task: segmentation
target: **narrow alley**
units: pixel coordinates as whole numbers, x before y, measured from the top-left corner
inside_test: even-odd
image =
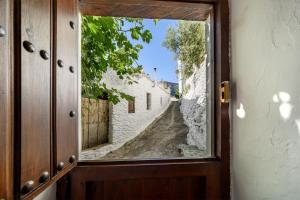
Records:
[[[126,143],[125,145],[101,158],[102,159],[136,159],[159,158],[167,158],[182,157],[178,149],[178,145],[182,144],[186,144],[186,138],[188,131],[188,127],[184,123],[181,112],[179,107],[180,105],[178,101],[173,101],[162,116],[156,120],[142,133],[138,136],[132,140]]]

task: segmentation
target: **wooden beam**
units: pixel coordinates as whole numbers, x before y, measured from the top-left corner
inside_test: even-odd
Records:
[[[80,9],[83,15],[111,16],[122,17],[134,17],[151,18],[172,19],[193,20],[197,20],[201,21],[206,20],[209,15],[212,8],[212,4],[216,0],[194,1],[174,1],[166,0],[162,1],[152,0],[132,0],[122,1],[118,0],[114,1],[100,0],[82,0],[80,3]]]

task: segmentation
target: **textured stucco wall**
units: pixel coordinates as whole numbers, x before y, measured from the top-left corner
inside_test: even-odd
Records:
[[[162,87],[161,85],[150,80],[147,76],[143,74],[136,77],[136,81],[139,82],[131,85],[126,84],[126,81],[118,79],[114,71],[108,71],[103,78],[103,82],[106,83],[108,88],[115,88],[132,96],[135,97],[135,113],[128,113],[128,104],[127,100],[122,100],[118,104],[110,106],[109,135],[110,144],[97,149],[83,152],[81,154],[81,159],[96,159],[120,147],[130,140],[137,136],[140,133],[158,117],[166,110],[170,103],[170,89]],[[146,109],[146,93],[151,93],[151,110]]]
[[[232,81],[236,84],[232,106],[232,188],[232,197],[236,200],[293,200],[300,199],[300,80],[299,76],[300,70],[300,0],[230,0],[231,24]]]

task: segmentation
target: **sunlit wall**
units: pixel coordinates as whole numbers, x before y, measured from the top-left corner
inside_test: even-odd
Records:
[[[299,199],[300,195],[300,0],[230,0],[231,25],[232,80],[235,84],[233,95],[231,123],[232,123],[232,195],[234,200],[290,200]]]

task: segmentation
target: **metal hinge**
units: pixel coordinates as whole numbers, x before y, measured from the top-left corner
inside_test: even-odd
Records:
[[[229,103],[231,99],[230,96],[231,96],[230,91],[230,82],[228,81],[223,81],[222,83],[221,81],[220,88],[220,99],[221,103]]]

